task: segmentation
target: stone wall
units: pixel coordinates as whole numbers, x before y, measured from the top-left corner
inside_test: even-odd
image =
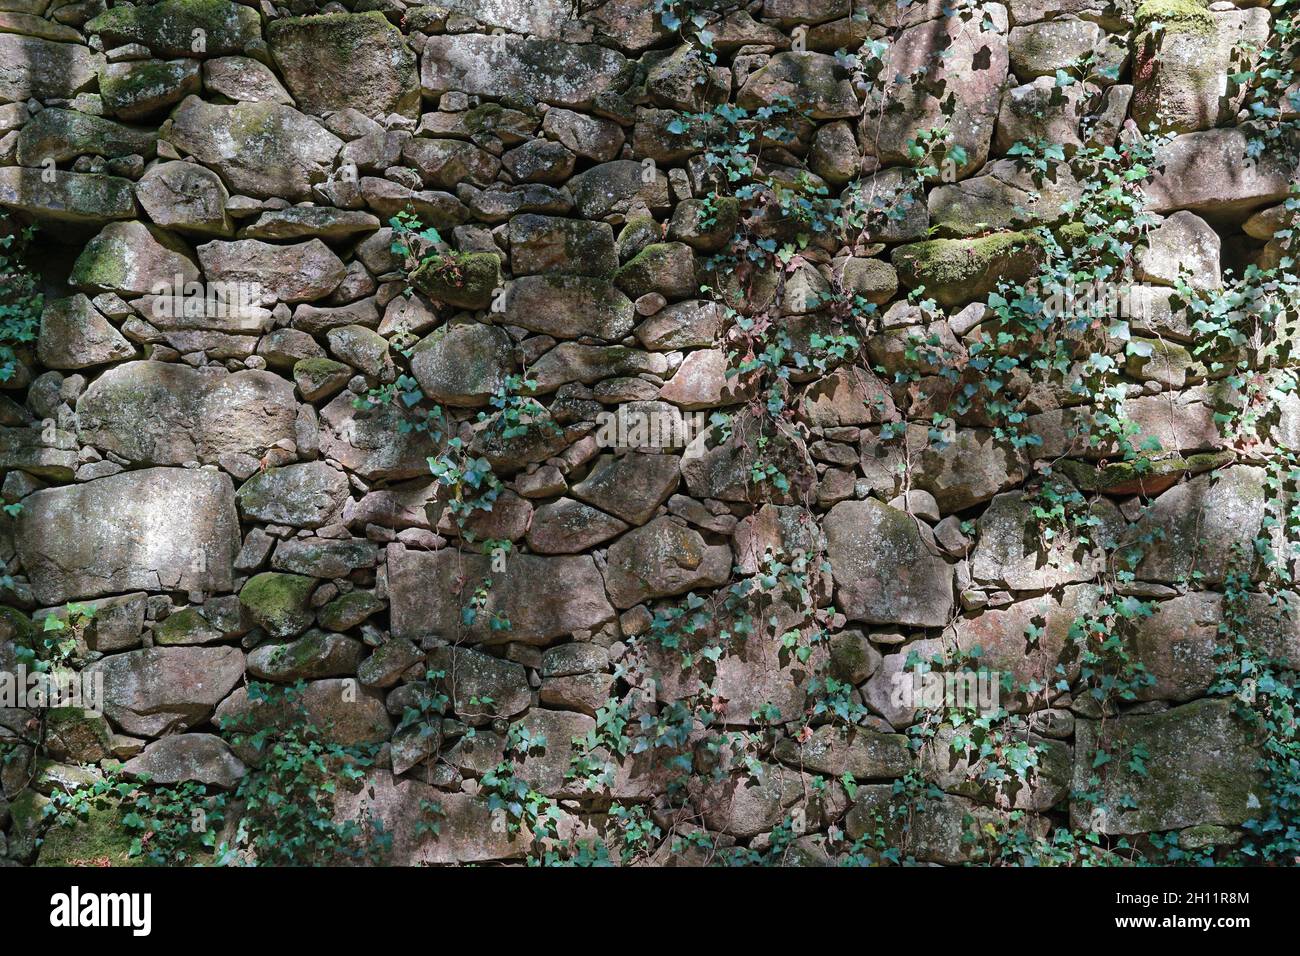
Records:
[[[360,787],[342,788],[338,814],[379,818],[393,838],[392,862],[516,861],[539,850],[488,802],[489,781],[508,775],[555,809],[547,848],[605,838],[619,860],[628,832],[617,809],[643,807],[659,830],[624,856],[637,861],[892,859],[952,863],[989,858],[988,833],[1094,832],[1104,848],[1155,833],[1229,853],[1268,800],[1259,739],[1215,679],[1233,643],[1224,607],[1243,608],[1251,645],[1285,661],[1300,655],[1300,629],[1267,589],[1232,584],[1240,559],[1275,531],[1275,451],[1300,438],[1300,405],[1285,388],[1251,443],[1224,429],[1248,379],[1196,351],[1209,334],[1188,317],[1186,286],[1210,295],[1252,263],[1274,268],[1297,155],[1284,133],[1255,155],[1234,51],[1269,42],[1270,10],[1250,2],[1019,0],[984,5],[806,0],[657,4],[651,0],[446,0],[441,4],[164,0],[155,4],[0,0],[0,207],[41,226],[35,257],[48,285],[40,329],[0,396],[4,579],[0,666],[15,672],[52,614],[72,621],[69,663],[104,683],[103,716],[1,708],[0,858],[51,862],[55,841],[38,846],[45,800],[110,772],[231,791],[259,759],[221,737],[222,718],[253,712],[249,684],[297,684],[318,726],[345,746],[380,748]],[[1101,236],[1095,180],[1064,157],[1146,139],[1157,144],[1149,176],[1135,178],[1151,215],[1116,275],[1145,305],[1123,328],[1047,329],[1038,342],[1101,337],[1110,370],[1020,367],[1004,391],[1031,441],[1017,441],[982,387],[1001,372],[987,357],[1005,309],[996,284],[1033,279],[1054,242]],[[998,675],[1001,706],[982,752],[945,706],[899,696],[899,674],[932,657],[938,670],[982,666]],[[125,857],[110,822],[90,820],[59,841],[58,860]],[[791,133],[743,141],[744,121],[700,138],[698,117],[728,102]],[[1087,624],[1102,620],[1125,644],[1128,682],[1116,691]],[[716,161],[761,148],[762,189],[746,190]],[[431,684],[447,694],[444,714],[413,728],[405,715]],[[1061,163],[1034,169],[1017,143],[1059,146]],[[1132,423],[1130,453],[1097,423],[1110,414]],[[1107,374],[1108,402],[1070,385]],[[915,145],[931,127],[947,127],[937,155]],[[440,833],[417,826],[429,802],[441,806]],[[908,805],[922,779],[938,788]]]

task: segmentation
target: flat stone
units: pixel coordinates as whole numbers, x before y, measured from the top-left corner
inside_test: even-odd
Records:
[[[266,102],[225,105],[209,104],[193,96],[186,98],[173,115],[171,125],[162,135],[165,140],[217,172],[232,192],[259,198],[279,197],[295,202],[311,198],[311,186],[326,181],[343,142],[316,122],[289,106]]]
[[[305,112],[317,114],[352,108],[372,117],[381,117],[393,113],[411,116],[419,115],[420,89],[416,58],[401,33],[378,9],[360,13],[337,13],[273,20],[267,26],[267,38],[272,55],[291,94]]]
[[[104,59],[85,45],[60,42],[0,31],[0,62],[11,68],[0,71],[0,103],[24,102],[30,99],[69,99],[93,87]]]
[[[611,88],[628,63],[620,53],[604,47],[511,36],[497,37],[472,34],[434,36],[425,44],[421,59],[421,81],[425,96],[437,96],[451,89],[469,94],[530,103],[538,100],[558,106],[588,110],[598,96]]]
[[[195,460],[213,464],[226,455],[243,454],[259,458],[277,442],[293,438],[298,405],[291,383],[273,373],[248,369],[229,374],[219,369],[194,369],[176,363],[130,362],[110,369],[93,382],[77,403],[79,437],[84,441],[120,455],[133,462],[151,464],[184,464]]]
[[[185,244],[160,228],[137,221],[108,223],[85,247],[73,267],[68,283],[90,292],[116,292],[130,295],[157,291],[159,287],[170,289],[198,281],[200,274]]]
[[[83,226],[102,225],[109,221],[135,218],[136,212],[132,181],[120,177],[53,170],[49,172],[49,182],[43,169],[9,166],[0,168],[0,206],[26,213],[38,219]],[[0,42],[5,35],[0,33]]]
[[[104,685],[104,711],[109,720],[127,734],[145,737],[155,737],[184,730],[208,720],[217,706],[244,676],[244,656],[237,647],[179,647],[175,648],[148,648],[106,657],[86,668],[94,679],[102,675]]]
[[[278,301],[290,303],[314,301],[323,298],[336,288],[346,275],[346,268],[336,254],[319,239],[287,245],[273,244],[251,239],[229,242],[217,240],[198,246],[197,253],[208,282],[242,283],[253,300],[269,306]]]
[[[542,557],[516,553],[507,558],[504,572],[493,572],[489,556],[453,551],[421,552],[394,546],[388,552],[388,572],[393,636],[419,640],[426,637],[494,643],[509,641],[527,644],[544,644],[562,635],[598,627],[614,618],[614,611],[606,597],[603,579],[590,556]],[[490,576],[493,581],[484,606],[466,622],[463,612],[477,583]],[[509,620],[509,630],[492,630],[491,620]],[[557,581],[565,582],[562,589],[555,586]]]
[[[217,471],[155,468],[122,473],[73,486],[39,490],[26,498],[14,532],[17,548],[37,599],[47,605],[123,591],[228,591],[232,584],[232,561],[240,546],[231,479]]]
[[[221,738],[211,734],[187,733],[165,737],[146,746],[141,753],[124,764],[121,772],[131,777],[146,777],[152,784],[173,785],[191,781],[223,789],[233,789],[247,772],[247,768],[231,751]]]
[[[1080,759],[1075,762],[1074,789],[1079,792],[1100,789],[1101,803],[1071,802],[1071,825],[1108,835],[1137,834],[1205,824],[1237,826],[1259,813],[1250,806],[1267,798],[1267,787],[1257,768],[1261,756],[1244,723],[1234,715],[1231,700],[1201,700],[1157,714],[1111,718],[1106,722],[1104,738],[1098,720],[1076,721],[1076,749],[1081,756],[1103,748],[1112,755],[1128,754],[1137,746],[1143,747],[1142,772],[1136,771],[1128,760],[1113,759],[1099,770],[1092,769],[1092,761]],[[1094,787],[1089,780],[1095,774],[1100,777],[1100,788]]]

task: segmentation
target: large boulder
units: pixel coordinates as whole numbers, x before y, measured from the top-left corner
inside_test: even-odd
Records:
[[[257,11],[246,5],[225,0],[163,0],[157,4],[136,6],[126,4],[115,6],[85,23],[87,32],[99,35],[109,47],[140,43],[157,56],[219,55],[238,54],[261,42],[261,22]]]
[[[133,183],[128,179],[114,176],[13,166],[0,167],[0,206],[25,213],[37,219],[71,224],[75,226],[101,225],[112,220],[133,219],[136,215],[136,205],[133,194]]]
[[[1190,210],[1213,222],[1240,222],[1258,208],[1286,199],[1290,183],[1300,166],[1300,153],[1294,140],[1281,139],[1257,156],[1251,146],[1252,131],[1248,128],[1224,128],[1185,133],[1156,149],[1154,165],[1156,172],[1144,187],[1149,210],[1163,214],[1179,210]]]
[[[499,327],[476,322],[443,325],[420,342],[411,354],[411,370],[426,395],[432,400],[453,405],[475,407],[484,406],[505,384],[506,378],[513,369],[513,345],[508,335]]]
[[[291,382],[267,371],[250,370],[228,373],[220,369],[194,369],[181,364],[146,361],[128,363],[113,368],[95,380],[76,403],[80,439],[136,463],[155,464],[216,463],[225,455],[241,454],[259,458],[275,443],[293,439],[298,406]]]
[[[249,292],[246,297],[269,307],[277,302],[295,303],[319,300],[332,292],[345,277],[346,268],[336,254],[319,239],[286,245],[267,243],[252,238],[230,242],[215,240],[198,247],[197,252],[208,282],[239,283]]]
[[[158,288],[173,289],[199,280],[199,271],[184,243],[157,227],[138,221],[110,223],[86,245],[73,267],[68,283],[89,292],[115,292],[130,295],[152,292]]]
[[[1141,4],[1137,15],[1140,32],[1135,36],[1134,91],[1130,115],[1140,130],[1180,133],[1209,129],[1234,122],[1245,89],[1230,89],[1230,74],[1234,74],[1234,52],[1244,48],[1265,48],[1270,32],[1270,13],[1265,9],[1211,11],[1186,2],[1157,0]]]
[[[302,110],[318,115],[351,107],[371,117],[383,117],[392,113],[417,116],[420,102],[420,88],[415,54],[409,49],[400,31],[377,9],[361,13],[337,13],[273,20],[266,31],[271,52],[289,90]]]
[[[731,549],[726,545],[708,545],[700,534],[674,518],[664,516],[626,534],[610,547],[607,560],[606,585],[613,605],[620,609],[630,608],[649,598],[681,594],[693,589],[717,587],[727,582],[731,568]]]
[[[86,668],[92,680],[103,679],[104,711],[109,720],[127,734],[150,737],[182,731],[205,721],[244,677],[244,654],[237,647],[176,647],[172,648],[149,648],[108,656]]]
[[[1075,792],[1099,790],[1100,802],[1079,799],[1071,802],[1072,825],[1106,835],[1129,835],[1201,825],[1236,826],[1255,816],[1268,791],[1259,769],[1261,754],[1246,725],[1235,715],[1232,701],[1205,699],[1157,714],[1112,718],[1103,723],[1087,719],[1076,722]],[[1100,749],[1113,757],[1135,753],[1141,747],[1141,760],[1112,759],[1098,770],[1092,755]],[[1090,779],[1100,777],[1099,787]]]
[[[882,165],[912,164],[907,146],[920,131],[942,126],[950,131],[950,144],[965,148],[965,161],[956,165],[955,174],[960,178],[981,167],[987,158],[1008,69],[1007,19],[1005,8],[998,4],[988,4],[973,17],[945,16],[908,27],[892,41],[886,58],[885,85],[879,93],[882,103],[869,103],[867,114],[874,118],[880,108],[879,130],[869,121],[867,136],[875,141]]]
[[[343,142],[318,123],[291,107],[271,102],[241,103],[230,105],[209,104],[191,95],[178,107],[162,138],[217,172],[232,191],[262,198],[280,197],[294,202],[311,199],[311,187],[326,180]]]
[[[43,309],[37,343],[37,355],[42,365],[54,369],[78,369],[134,357],[135,349],[92,304],[85,295],[79,294],[67,298],[47,300]]]
[[[848,618],[875,624],[897,624],[922,627],[947,625],[953,606],[953,573],[946,561],[928,548],[913,516],[872,499],[838,502],[824,521],[828,557],[836,587],[836,604]]]
[[[201,235],[229,235],[233,230],[233,223],[226,209],[229,194],[218,175],[198,164],[172,160],[152,166],[139,181],[136,188],[136,196],[153,222],[163,227]]]
[[[37,599],[45,605],[133,590],[221,592],[232,587],[232,562],[240,544],[233,486],[228,476],[208,469],[153,468],[120,473],[77,485],[45,489],[26,497],[15,530],[15,544]]]
[[[1264,469],[1240,464],[1212,474],[1202,474],[1161,494],[1135,525],[1127,543],[1135,544],[1142,556],[1135,573],[1143,580],[1174,582],[1189,580],[1194,572],[1203,584],[1221,584],[1237,562],[1252,558],[1265,514],[1269,495]]]
[[[240,488],[237,496],[241,514],[248,519],[305,528],[318,528],[329,521],[349,498],[349,483],[343,472],[325,462],[315,461],[264,470],[247,480]]]
[[[1136,699],[1185,701],[1203,696],[1216,681],[1222,661],[1223,630],[1240,633],[1249,649],[1262,658],[1274,659],[1293,669],[1300,663],[1300,618],[1294,611],[1296,596],[1288,591],[1275,600],[1262,593],[1247,592],[1239,596],[1234,604],[1225,610],[1223,597],[1217,593],[1197,591],[1157,603],[1151,615],[1138,620],[1133,645],[1135,658],[1145,667],[1153,681],[1135,690]]]
[[[102,56],[84,45],[52,41],[5,31],[0,34],[0,103],[23,102],[32,98],[43,100],[54,98],[69,99],[93,87],[103,60]]]
[[[632,301],[606,280],[581,276],[538,275],[522,277],[511,282],[506,291],[504,321],[509,324],[558,338],[575,338],[589,336],[609,341],[619,341],[631,332],[636,320]]]
[[[450,90],[525,103],[539,101],[562,107],[590,109],[596,99],[614,86],[628,64],[623,55],[614,50],[596,45],[579,45],[533,38],[463,34],[431,36],[422,50],[421,81],[425,95],[437,96]]]
[[[526,554],[508,555],[504,571],[494,571],[489,556],[448,550],[429,553],[390,546],[388,557],[388,578],[393,636],[419,640],[426,637],[458,640],[544,644],[575,631],[596,628],[613,619],[614,611],[605,595],[605,584],[591,556],[540,557]],[[478,583],[490,577],[492,583],[482,607],[467,614]],[[509,629],[501,629],[502,621],[509,621]]]

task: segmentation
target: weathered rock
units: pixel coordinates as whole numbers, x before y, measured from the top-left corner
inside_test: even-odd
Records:
[[[807,109],[814,120],[858,117],[860,105],[851,83],[848,72],[835,57],[820,53],[783,52],[777,54],[763,67],[750,76],[737,95],[737,104],[748,109],[770,106],[782,97],[792,100],[797,109]]]
[[[342,141],[295,109],[281,104],[264,102],[229,105],[209,104],[190,96],[177,109],[163,138],[218,173],[231,191],[261,198],[278,197],[297,202],[311,198],[311,187],[326,180],[333,161],[342,146]]]
[[[344,392],[333,399],[319,414],[322,425],[321,453],[335,460],[367,481],[405,479],[428,475],[427,459],[437,453],[437,448],[428,432],[400,431],[401,412],[392,405],[381,404],[366,408],[355,408],[356,397],[349,392]]]
[[[617,51],[594,45],[581,45],[513,36],[495,37],[471,34],[431,37],[424,47],[421,59],[421,82],[425,95],[436,96],[450,90],[525,103],[540,101],[564,107],[588,110],[599,95],[611,89],[625,68],[626,60]]]
[[[824,521],[828,556],[838,592],[836,603],[850,619],[882,624],[896,623],[912,626],[941,626],[947,623],[952,609],[952,571],[944,559],[929,552],[912,516],[871,499],[837,503]]]
[[[89,291],[137,294],[155,291],[159,287],[170,289],[177,285],[183,286],[199,279],[199,272],[184,243],[160,229],[137,221],[110,223],[88,243],[75,263],[69,279],[70,284]]]
[[[1113,550],[1126,525],[1116,506],[1104,498],[1088,504],[1073,499],[1077,492],[1067,481],[1052,481],[1045,486],[1059,499],[1067,499],[1066,509],[1085,509],[1092,525],[1083,529],[1052,527],[1040,528],[1034,510],[1044,508],[1044,501],[1018,491],[995,496],[978,520],[978,542],[971,556],[971,574],[976,582],[1003,586],[1018,591],[1042,590],[1068,583],[1091,580],[1106,567],[1107,547]]]
[[[725,545],[708,545],[698,533],[668,517],[661,517],[623,536],[609,549],[606,573],[606,587],[614,606],[620,609],[630,608],[648,598],[680,594],[696,588],[716,587],[726,582],[731,566],[731,549]]]
[[[376,562],[376,545],[366,539],[332,538],[308,538],[285,539],[277,545],[271,561],[272,567],[279,570],[321,578],[344,578],[354,570],[372,568]]]
[[[285,683],[334,677],[346,677],[356,674],[363,655],[363,646],[360,641],[335,633],[329,633],[313,629],[293,640],[283,644],[262,644],[249,654],[247,664],[249,674],[257,679]]]
[[[1258,772],[1259,751],[1251,740],[1246,726],[1234,715],[1231,701],[1203,700],[1157,714],[1108,719],[1103,738],[1099,721],[1083,720],[1076,722],[1076,747],[1079,754],[1091,754],[1101,747],[1111,754],[1127,754],[1140,745],[1143,753],[1140,772],[1127,760],[1114,759],[1095,772],[1090,760],[1075,760],[1074,788],[1079,791],[1100,789],[1100,802],[1094,805],[1077,799],[1071,803],[1072,825],[1108,835],[1135,834],[1201,824],[1238,825],[1258,813],[1251,808],[1266,797],[1265,785]],[[1095,774],[1100,777],[1100,787],[1094,787],[1088,779]]]
[[[1157,213],[1190,210],[1213,222],[1242,220],[1257,208],[1277,202],[1284,198],[1300,161],[1295,145],[1284,140],[1255,158],[1249,147],[1249,130],[1231,128],[1207,130],[1180,135],[1156,150],[1154,165],[1157,171],[1144,187],[1150,210]]]
[[[157,114],[188,96],[199,92],[201,85],[199,61],[190,59],[132,61],[107,64],[100,73],[99,88],[105,111],[129,121],[140,121]]]
[[[977,299],[982,299],[995,290],[999,281],[1027,281],[1037,268],[1042,253],[1040,241],[1035,234],[1026,232],[1008,232],[977,239],[937,239],[898,247],[890,257],[903,282],[910,288],[924,287],[927,294],[945,306],[958,306]]]
[[[519,664],[498,659],[480,651],[456,647],[437,647],[428,654],[428,665],[431,670],[445,672],[443,678],[454,713],[475,724],[494,717],[510,717],[525,710],[531,702],[526,670]]]
[[[271,52],[290,92],[301,109],[317,115],[350,107],[375,118],[393,113],[413,116],[419,114],[420,90],[415,54],[408,47],[400,31],[377,9],[362,13],[336,13],[276,20],[268,24],[267,37]]]
[[[677,487],[679,482],[679,459],[674,456],[633,453],[618,456],[608,455],[598,459],[585,479],[572,487],[572,495],[635,526],[644,524]]]
[[[336,817],[341,821],[353,821],[370,817],[382,821],[385,832],[393,835],[393,844],[389,862],[395,865],[450,864],[522,859],[528,853],[530,841],[525,833],[510,834],[505,826],[494,826],[494,817],[484,800],[467,794],[439,790],[414,780],[396,781],[388,771],[375,771],[354,790],[341,789],[336,798]],[[435,835],[419,827],[420,822],[438,824],[439,833]],[[432,819],[425,808],[435,805],[441,809]]]
[[[499,327],[473,322],[444,325],[422,340],[412,354],[411,363],[412,373],[427,396],[437,401],[460,406],[482,407],[504,384],[513,367],[511,340]]]
[[[155,468],[121,473],[74,486],[41,490],[25,498],[15,532],[16,546],[38,601],[48,605],[71,599],[134,590],[229,591],[232,581],[231,562],[240,545],[231,479],[216,471]]]
[[[135,349],[94,307],[85,295],[78,294],[68,298],[48,300],[42,313],[37,345],[37,355],[43,365],[56,369],[79,369],[135,357]]]
[[[337,287],[346,273],[346,268],[338,257],[319,239],[287,245],[272,244],[250,239],[229,242],[217,240],[198,246],[197,252],[208,282],[243,283],[251,299],[269,306],[278,301],[291,303],[313,301],[323,298]]]
[[[362,746],[380,743],[390,738],[392,723],[381,700],[356,685],[352,678],[330,678],[307,682],[300,692],[291,690],[286,695],[251,699],[247,687],[238,688],[226,698],[216,710],[214,721],[228,737],[250,735],[261,729],[287,728],[301,723],[304,718],[319,730],[324,739],[346,747]],[[235,742],[234,752],[247,763],[258,763],[262,758],[261,753],[245,742]]]
[[[576,220],[526,214],[510,218],[508,234],[511,246],[511,267],[516,276],[537,273],[554,273],[608,277],[619,264],[614,251],[613,230],[607,223]]]
[[[576,554],[602,543],[628,529],[628,524],[595,508],[569,498],[562,498],[538,509],[527,533],[527,541],[530,549],[537,554]]]
[[[247,519],[306,528],[317,528],[326,523],[337,513],[348,496],[348,480],[341,471],[323,462],[309,462],[264,470],[252,477],[239,488],[237,498],[241,514]]]
[[[83,45],[59,42],[7,32],[0,32],[0,62],[7,66],[0,74],[0,103],[23,102],[32,98],[43,100],[54,98],[69,99],[93,86],[100,66],[103,62],[102,56]]]
[[[840,778],[846,774],[857,780],[885,780],[903,776],[912,768],[913,759],[904,734],[884,734],[863,728],[854,728],[847,732],[831,724],[817,728],[809,740],[800,743],[787,737],[778,740],[773,752],[776,759],[800,769]]]
[[[253,59],[243,56],[226,56],[205,60],[203,64],[203,85],[208,91],[219,94],[237,102],[268,102],[293,106],[293,100],[269,67]]]
[[[472,143],[448,139],[431,139],[418,137],[407,140],[402,150],[402,159],[419,172],[425,186],[432,189],[453,190],[462,182],[470,182],[485,186],[493,182],[500,170],[501,164],[495,157]]]
[[[273,638],[293,637],[303,632],[311,623],[314,614],[308,602],[318,582],[307,576],[274,572],[262,572],[249,579],[239,593],[240,603],[254,623],[261,627]]]
[[[241,229],[240,238],[285,240],[316,237],[329,240],[343,239],[357,233],[368,233],[378,228],[380,224],[377,217],[362,211],[342,210],[318,206],[296,206],[281,210],[274,210],[262,213],[254,223]]]
[[[1139,280],[1160,285],[1175,286],[1180,277],[1192,288],[1205,291],[1219,288],[1221,284],[1220,259],[1221,242],[1219,236],[1203,219],[1191,212],[1181,211],[1173,215],[1147,234],[1147,245],[1139,252],[1135,266],[1135,275]]]
[[[508,641],[541,645],[571,632],[599,627],[615,617],[600,574],[590,556],[549,557],[515,554],[506,559],[505,572],[493,572],[489,556],[447,550],[430,553],[394,547],[389,549],[388,574],[393,637],[463,639],[484,643]],[[494,580],[482,608],[467,616],[464,612],[478,583],[489,576]],[[492,622],[509,621],[509,629],[493,630]]]
[[[113,367],[98,378],[76,403],[80,439],[139,463],[156,464],[215,463],[225,455],[242,454],[258,458],[279,441],[293,438],[297,404],[291,383],[271,372],[246,370],[231,374],[215,369],[194,369],[173,363],[133,362]]]
[[[26,213],[38,219],[77,225],[101,225],[112,220],[132,219],[136,213],[132,182],[121,177],[10,166],[0,167],[0,206]],[[6,35],[0,33],[0,42]]]
[[[584,276],[538,275],[522,277],[511,282],[506,292],[504,320],[508,324],[560,338],[575,338],[589,336],[610,341],[620,340],[632,331],[635,321],[634,309],[631,300],[611,284],[603,280]]]
[[[875,141],[882,165],[909,164],[908,143],[921,131],[941,125],[949,130],[949,143],[965,148],[965,161],[956,164],[955,175],[960,178],[981,167],[987,158],[1009,65],[1005,7],[989,3],[973,19],[945,16],[906,28],[889,46],[884,88],[877,94],[888,107],[880,113],[879,130],[867,128],[866,135]],[[868,103],[868,114],[875,115],[876,104]],[[842,115],[857,116],[857,110]]]
[[[38,113],[21,127],[17,142],[17,158],[20,166],[41,166],[47,158],[61,163],[83,155],[98,155],[111,158],[136,154],[149,158],[156,152],[156,137],[152,132],[72,110],[49,108]]]
[[[1137,544],[1142,557],[1135,570],[1139,579],[1169,582],[1188,580],[1194,572],[1205,584],[1221,584],[1240,556],[1254,555],[1254,539],[1259,536],[1268,497],[1263,469],[1238,465],[1213,474],[1200,475],[1161,494],[1134,527],[1124,543]]]
[[[149,216],[158,226],[199,235],[229,235],[233,230],[233,223],[226,210],[229,194],[217,174],[195,163],[174,161],[157,164],[148,170],[137,185],[135,194]]]
[[[1270,17],[1264,9],[1210,11],[1193,4],[1143,3],[1138,9],[1139,32],[1134,39],[1134,92],[1130,114],[1140,130],[1181,133],[1208,129],[1234,121],[1244,91],[1229,89],[1229,75],[1234,72],[1234,51],[1246,47],[1264,47],[1268,41]]]
[[[149,6],[117,6],[89,20],[85,30],[100,36],[107,44],[114,46],[138,43],[148,48],[154,55],[179,56],[200,53],[211,55],[240,54],[261,39],[260,19],[255,9],[226,0],[164,0]],[[202,47],[196,49],[196,29],[202,39]]]
[[[237,647],[185,647],[180,648],[149,648],[106,657],[87,668],[93,677],[104,681],[104,710],[107,717],[125,732],[136,736],[155,737],[174,731],[182,731],[205,721],[244,675],[244,656]]]
[[[121,771],[128,776],[144,778],[153,784],[172,785],[192,781],[223,789],[232,789],[246,775],[247,769],[221,738],[211,734],[189,733],[165,737],[146,746],[141,753],[124,764]]]
[[[904,810],[906,799],[894,796],[891,784],[873,784],[860,787],[853,805],[845,818],[845,831],[851,840],[882,831],[887,846],[898,848],[903,857],[932,863],[955,865],[971,862],[980,855],[979,834],[985,826],[1002,827],[1013,826],[1002,813],[979,805],[963,797],[947,795],[925,800],[925,807],[908,814]],[[1031,833],[1038,836],[1045,835],[1047,827],[1045,821],[1033,825]]]

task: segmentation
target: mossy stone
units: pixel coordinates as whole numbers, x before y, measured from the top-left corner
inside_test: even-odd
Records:
[[[291,637],[304,632],[313,620],[313,612],[308,602],[318,582],[313,577],[279,572],[262,572],[249,579],[240,592],[239,599],[255,622],[274,637]]]
[[[411,283],[430,297],[458,308],[469,309],[485,309],[492,305],[495,291],[501,286],[500,259],[496,254],[488,252],[457,253],[444,260],[427,262],[419,267],[411,276]]]
[[[1215,31],[1214,18],[1207,8],[1207,4],[1192,0],[1148,0],[1138,6],[1135,16],[1136,25],[1140,31],[1149,29],[1152,25],[1158,23],[1166,30],[1180,32],[1191,32],[1213,35]]]
[[[355,590],[337,598],[321,608],[318,615],[321,626],[333,631],[345,631],[360,624],[373,614],[382,609],[385,603],[372,592],[364,590]]]
[[[957,306],[986,297],[997,288],[999,281],[1025,282],[1034,274],[1043,256],[1043,240],[1034,232],[1000,232],[986,237],[962,239],[937,239],[900,246],[892,254],[892,261],[906,285],[914,289],[921,287],[943,306]]]
[[[615,245],[619,262],[626,262],[634,257],[649,245],[660,240],[662,236],[662,228],[650,215],[630,217],[620,232]]]
[[[164,0],[149,6],[118,5],[91,19],[85,26],[86,32],[101,35],[108,47],[137,42],[144,45],[156,56],[180,56],[197,54],[215,56],[235,54],[244,55],[249,48],[255,48],[261,44],[261,19],[255,8],[225,0]],[[194,50],[196,30],[202,31],[203,50]]]
[[[189,607],[173,613],[154,627],[153,634],[155,643],[163,646],[194,645],[207,643],[218,640],[223,636],[221,632],[205,619],[197,607]]]

